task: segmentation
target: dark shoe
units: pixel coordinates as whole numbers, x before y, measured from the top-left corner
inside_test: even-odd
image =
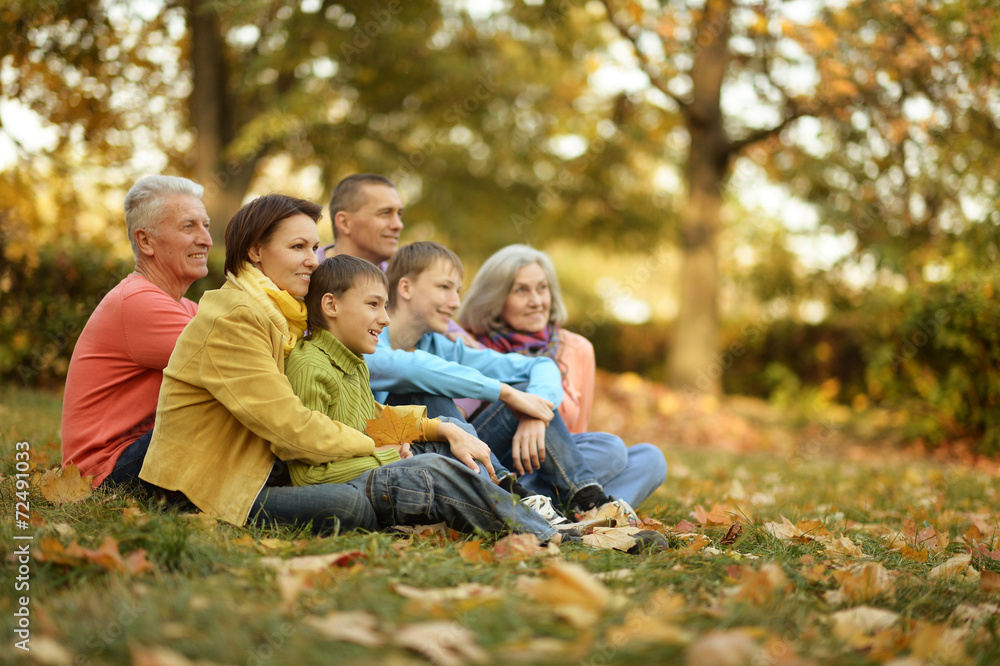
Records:
[[[583,488],[576,493],[572,499],[568,513],[570,515],[577,513],[582,513],[612,501],[599,485],[592,485]]]
[[[636,544],[627,551],[629,554],[638,555],[645,554],[667,550],[670,548],[669,543],[663,535],[653,530],[643,530],[631,536],[636,540]]]

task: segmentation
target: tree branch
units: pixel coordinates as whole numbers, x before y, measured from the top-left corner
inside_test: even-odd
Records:
[[[729,142],[725,152],[729,155],[737,154],[750,145],[766,140],[778,134],[793,122],[799,118],[810,114],[804,108],[793,108],[790,113],[783,118],[778,124],[770,128],[755,130],[748,135],[740,139]]]
[[[609,0],[602,0],[610,22],[618,31],[620,35],[630,43],[643,71],[647,74],[653,86],[674,101],[685,115],[689,112],[689,103],[685,101],[669,90],[666,82],[662,80],[661,74],[649,58],[641,49],[636,38],[631,35],[627,27],[620,23],[615,17],[615,12]]]

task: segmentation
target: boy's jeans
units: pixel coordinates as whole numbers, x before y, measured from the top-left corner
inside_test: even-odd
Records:
[[[583,457],[560,415],[556,412],[545,433],[546,458],[538,471],[525,475],[519,479],[523,486],[548,496],[568,507],[576,493],[584,487],[598,485],[596,476]],[[498,401],[488,405],[472,422],[479,438],[489,446],[506,470],[513,464],[512,449],[513,438],[519,423],[515,414],[502,402]],[[447,417],[463,420],[461,414],[451,398],[420,393],[402,395],[391,394],[385,403],[398,405],[409,404],[426,405],[429,417]],[[516,388],[523,389],[527,384],[518,384]],[[498,477],[502,477],[501,470],[497,469]]]
[[[542,541],[546,541],[556,533],[542,517],[513,499],[511,495],[457,461],[432,453],[425,453],[365,472],[347,483],[295,487],[287,486],[270,486],[263,489],[251,506],[250,519],[265,522],[306,524],[312,521],[314,531],[325,533],[363,529],[372,531],[397,525],[430,524],[443,521],[451,528],[464,532],[478,530],[494,533],[510,530],[535,534]]]

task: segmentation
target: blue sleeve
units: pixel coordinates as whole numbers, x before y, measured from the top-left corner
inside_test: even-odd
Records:
[[[416,351],[409,352],[391,349],[386,328],[380,337],[376,353],[367,357],[373,391],[403,393],[420,391],[452,398],[470,398],[493,401],[499,398],[500,383],[513,384],[528,382],[527,392],[546,398],[558,408],[563,398],[562,377],[557,365],[550,359],[543,357],[529,357],[515,353],[505,354],[491,350],[471,348],[460,342],[454,342],[439,334],[427,334],[419,341]],[[385,400],[376,393],[376,400]]]
[[[500,398],[500,381],[486,376],[474,369],[420,349],[413,352],[391,349],[387,328],[381,333],[375,353],[365,357],[370,373],[370,382],[376,401],[384,403],[389,393],[402,393],[421,392],[453,398],[471,398],[493,402]]]

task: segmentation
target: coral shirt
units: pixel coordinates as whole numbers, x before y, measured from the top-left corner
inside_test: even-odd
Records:
[[[183,297],[179,303],[138,273],[131,273],[104,297],[89,319],[74,349],[68,370],[62,417],[62,446],[63,464],[75,463],[83,475],[94,475],[93,484],[96,488],[113,470],[122,452],[132,443],[152,428],[163,374],[178,336],[197,311],[197,304]]]

